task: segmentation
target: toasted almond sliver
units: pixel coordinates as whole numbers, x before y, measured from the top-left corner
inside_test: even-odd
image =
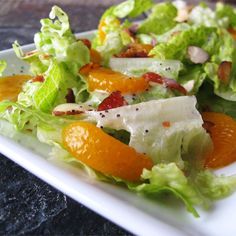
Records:
[[[193,63],[198,64],[202,64],[206,62],[209,58],[209,54],[201,48],[196,46],[189,46],[188,49],[188,54],[189,58]]]
[[[230,76],[232,69],[232,62],[226,61],[222,61],[224,62],[221,62],[218,68],[218,77],[223,83],[228,84],[230,77]]]

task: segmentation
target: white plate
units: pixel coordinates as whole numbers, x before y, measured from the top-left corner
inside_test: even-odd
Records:
[[[138,235],[168,235],[172,236],[179,235],[210,235],[219,236],[223,235],[232,236],[236,235],[236,226],[235,222],[236,216],[236,194],[214,204],[214,208],[207,211],[198,209],[201,217],[197,219],[187,212],[182,205],[171,202],[167,204],[162,202],[152,201],[139,196],[125,189],[118,186],[89,179],[83,171],[79,169],[60,162],[53,162],[47,159],[49,150],[48,146],[41,144],[36,140],[29,139],[26,135],[21,141],[16,141],[0,136],[0,152],[40,178],[79,202],[117,224]],[[27,72],[27,67],[23,62],[16,58],[13,50],[7,50],[0,53],[0,58],[6,59],[8,63],[8,68],[5,74],[21,73],[21,71]],[[236,173],[236,164],[222,170],[228,174]],[[79,34],[77,36],[83,38],[92,36],[92,31]],[[27,51],[33,49],[33,45],[29,45],[22,48]]]

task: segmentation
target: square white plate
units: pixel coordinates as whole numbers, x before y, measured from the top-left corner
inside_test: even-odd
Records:
[[[236,216],[236,194],[215,203],[213,208],[206,211],[198,209],[201,218],[194,218],[191,214],[187,213],[185,209],[182,205],[171,202],[155,201],[141,197],[121,187],[106,183],[96,181],[88,178],[85,172],[80,169],[76,168],[64,163],[47,160],[50,149],[47,145],[44,145],[35,140],[26,136],[15,141],[0,135],[0,152],[40,178],[79,202],[117,224],[138,235],[168,235],[172,236],[181,235],[210,235],[219,236],[223,235],[232,236],[236,236],[236,226],[235,222]],[[4,75],[17,74],[22,73],[22,69],[27,74],[28,67],[21,60],[17,59],[12,49],[0,52],[0,59],[5,59],[8,63],[8,67]],[[236,173],[236,163],[226,168],[222,169],[219,173],[231,174]],[[89,38],[93,35],[92,31],[83,33],[76,35],[81,38]],[[32,50],[34,45],[29,45],[22,47],[26,51]]]

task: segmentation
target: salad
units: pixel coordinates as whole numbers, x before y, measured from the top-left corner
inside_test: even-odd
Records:
[[[51,146],[50,157],[84,168],[91,177],[123,186],[139,194],[158,199],[167,194],[177,198],[183,202],[189,212],[198,217],[196,206],[207,208],[211,206],[213,201],[226,197],[236,190],[236,176],[215,175],[214,170],[230,164],[236,160],[236,8],[219,2],[213,10],[204,3],[194,6],[189,6],[183,1],[177,1],[154,4],[152,0],[128,0],[106,10],[101,18],[93,38],[77,38],[72,32],[67,14],[57,6],[53,7],[48,18],[41,20],[41,30],[34,35],[35,50],[24,53],[17,41],[12,45],[17,57],[30,65],[29,75],[14,75],[0,78],[0,134],[14,138],[18,134],[34,136],[41,142]],[[7,62],[0,60],[0,73],[4,72]],[[145,16],[145,20],[137,21],[141,16]]]

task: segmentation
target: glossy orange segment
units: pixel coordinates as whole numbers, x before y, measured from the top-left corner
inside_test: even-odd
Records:
[[[206,130],[208,131],[211,136],[213,143],[213,150],[207,157],[205,163],[205,167],[210,168],[216,168],[223,167],[232,163],[236,160],[236,121],[232,118],[222,113],[208,112],[204,112],[202,115],[205,125]]]
[[[111,69],[105,68],[99,67],[101,68],[92,69],[87,77],[87,81],[89,86],[89,90],[92,91],[97,90],[101,90],[106,91],[110,93],[115,91],[119,91],[123,94],[127,94],[145,91],[145,90],[149,88],[149,84],[147,80],[144,78],[138,78],[130,77],[119,72],[112,71]]]
[[[15,76],[10,76],[2,78],[0,78],[0,101],[5,100],[7,100],[16,101],[19,93],[21,92],[22,87],[25,82],[32,78],[30,75],[13,75]]]
[[[76,122],[64,128],[62,134],[64,147],[76,158],[85,164],[94,169],[104,174],[113,176],[118,177],[125,180],[132,181],[140,181],[140,176],[144,168],[148,169],[152,168],[153,164],[152,160],[148,157],[146,155],[137,153],[134,149],[107,134],[93,124],[85,122]]]
[[[90,49],[90,60],[92,63],[101,64],[102,60],[102,58],[99,52],[94,49]]]

